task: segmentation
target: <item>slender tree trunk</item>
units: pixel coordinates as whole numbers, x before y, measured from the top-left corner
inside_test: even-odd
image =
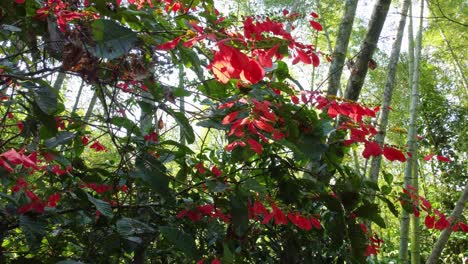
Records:
[[[380,115],[377,124],[378,133],[375,138],[377,143],[382,147],[384,143],[388,122],[389,112],[390,112],[389,108],[391,104],[393,92],[395,85],[395,80],[400,53],[402,40],[405,27],[407,14],[411,1],[409,0],[405,0],[402,5],[401,11],[401,15],[397,31],[397,35],[392,47],[390,58],[387,69],[387,77],[385,85]],[[372,157],[369,179],[372,181],[377,182],[381,165],[382,156]]]
[[[407,138],[408,152],[412,155],[409,155],[405,166],[404,187],[407,188],[412,182],[412,175],[415,157],[417,157],[416,152],[417,147],[416,140],[416,126],[417,112],[419,97],[418,89],[419,83],[419,71],[420,67],[422,34],[423,29],[422,25],[423,19],[424,1],[421,0],[419,25],[417,37],[416,37],[414,65],[414,70],[412,84],[412,86],[410,116],[410,121]],[[400,249],[399,256],[401,263],[408,263],[408,250],[409,228],[410,220],[408,212],[403,209],[400,225]]]
[[[420,257],[420,223],[419,218],[412,214],[411,217],[411,231],[412,229],[411,236],[411,263],[416,263],[416,264],[421,262]],[[418,174],[419,164],[417,158],[418,156],[416,155],[415,158],[413,166],[413,179],[412,184],[416,191],[415,190],[416,195],[419,195],[419,185]]]
[[[359,97],[368,69],[368,63],[376,49],[380,34],[387,16],[391,0],[378,0],[374,8],[368,28],[369,28],[364,40],[360,48],[360,52],[351,70],[351,75],[348,81],[344,98],[356,101]]]
[[[455,207],[451,215],[452,220],[450,227],[443,230],[439,238],[435,244],[432,250],[431,254],[426,263],[427,264],[434,264],[438,263],[438,260],[450,236],[452,232],[452,228],[462,213],[466,202],[468,201],[468,183],[465,188],[463,193],[457,202]]]
[[[344,14],[340,24],[338,34],[336,40],[335,49],[333,53],[333,60],[330,66],[329,71],[329,78],[327,95],[332,95],[336,96],[338,91],[340,88],[340,81],[348,47],[350,37],[355,16],[357,7],[358,0],[347,0],[345,5]]]

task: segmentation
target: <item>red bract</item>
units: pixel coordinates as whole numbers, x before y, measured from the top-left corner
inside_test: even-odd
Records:
[[[286,215],[283,212],[280,208],[278,208],[273,202],[272,207],[272,212],[275,222],[276,225],[285,225],[288,223]]]
[[[251,138],[248,138],[247,141],[250,146],[251,149],[259,155],[262,153],[262,145],[257,141]]]
[[[144,136],[144,140],[148,142],[158,142],[158,137],[156,132],[151,132],[153,133],[150,133]]]
[[[435,222],[434,228],[438,230],[442,230],[447,228],[450,227],[450,223],[446,218],[446,217],[442,215],[436,223]]]
[[[60,194],[58,193],[54,193],[53,195],[49,196],[48,201],[48,206],[51,207],[56,207],[57,203],[60,199]]]
[[[219,170],[216,165],[212,167],[211,171],[216,177],[220,177],[222,175],[222,171]]]
[[[172,40],[162,44],[155,46],[155,49],[158,50],[165,50],[163,51],[171,50],[175,48],[182,38],[182,36],[180,36]]]
[[[431,160],[434,155],[435,154],[430,154],[424,157],[425,162],[426,161],[427,161]]]
[[[198,164],[194,164],[196,165],[194,166],[200,174],[204,174],[205,173],[205,169],[203,163],[196,163]]]
[[[243,147],[247,146],[246,145],[246,143],[242,141],[234,141],[232,142],[225,147],[226,152],[227,151],[231,151],[238,146]]]
[[[384,147],[383,154],[388,160],[393,161],[397,160],[401,162],[405,162],[406,161],[406,157],[404,155],[400,150],[390,147]]]
[[[258,62],[252,59],[248,58],[248,56],[235,48],[228,46],[221,42],[218,44],[219,50],[215,54],[212,63],[207,67],[212,70],[216,79],[222,83],[227,83],[231,79],[240,79],[247,83],[254,84],[263,79],[265,72]]]
[[[288,216],[289,220],[295,225],[299,228],[307,231],[312,229],[312,225],[309,219],[300,215],[297,211],[296,214],[289,213]]]
[[[367,245],[365,253],[366,256],[377,255],[377,248],[375,246],[371,245]]]
[[[224,125],[227,125],[232,123],[236,118],[240,111],[237,111],[233,112],[229,114],[224,117],[221,123]]]
[[[440,160],[438,161],[449,163],[450,161],[450,159],[446,157],[441,155],[437,155],[437,160]]]
[[[428,215],[425,217],[425,221],[424,223],[427,228],[430,229],[434,228],[435,220],[435,216],[432,216]]]
[[[96,141],[89,147],[95,150],[97,152],[103,151],[107,151],[107,149],[102,144],[97,141]]]
[[[221,264],[221,261],[218,259],[217,258],[213,259],[214,260],[210,263],[213,264]]]
[[[377,142],[367,142],[366,141],[364,150],[362,154],[364,158],[369,159],[371,155],[375,157],[378,156],[382,154],[382,150]]]
[[[312,20],[311,22],[310,20],[310,24],[315,30],[319,31],[322,31],[323,29],[322,25],[321,24],[317,22]]]

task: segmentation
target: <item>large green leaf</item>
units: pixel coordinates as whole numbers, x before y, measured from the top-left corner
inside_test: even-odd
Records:
[[[76,135],[75,133],[67,131],[61,131],[54,137],[50,138],[45,141],[45,144],[47,148],[52,149],[60,145],[63,145],[69,143]]]
[[[174,227],[165,226],[161,226],[159,230],[164,237],[172,243],[180,250],[190,257],[193,258],[198,255],[197,248],[195,243],[195,239],[190,235]]]
[[[46,81],[40,80],[35,83],[28,81],[22,83],[22,86],[29,89],[32,93],[34,97],[35,102],[42,112],[48,115],[53,115],[56,113],[58,104],[58,97],[57,93]]]
[[[112,209],[111,205],[108,203],[102,200],[94,198],[93,196],[88,193],[86,193],[87,196],[89,201],[93,204],[94,204],[97,210],[102,214],[110,218],[113,216]]]
[[[173,117],[180,127],[181,130],[184,134],[188,143],[190,144],[194,142],[195,141],[195,137],[193,129],[189,121],[186,116],[182,113],[180,112],[176,112],[169,108],[165,107],[162,109]]]
[[[110,20],[103,19],[99,19],[92,22],[91,26],[92,30],[93,39],[95,42],[95,46],[88,49],[96,56],[101,58],[114,59],[123,55],[127,53],[130,49],[134,47],[135,43],[137,40],[137,34],[131,30],[121,25],[114,21]]]
[[[386,226],[384,219],[379,215],[379,209],[377,204],[375,204],[365,203],[353,212],[359,217],[361,217],[370,220],[378,225],[383,228],[387,227]]]
[[[142,222],[135,219],[133,219],[124,217],[120,219],[116,222],[116,224],[117,232],[121,235],[125,237],[131,236],[137,234],[141,234],[150,232],[154,232],[154,229]]]
[[[138,157],[135,162],[136,170],[133,174],[135,178],[136,177],[141,179],[149,184],[151,188],[157,192],[162,195],[167,195],[169,191],[169,178],[166,174],[167,170],[161,161],[151,155],[147,154],[143,154]]]

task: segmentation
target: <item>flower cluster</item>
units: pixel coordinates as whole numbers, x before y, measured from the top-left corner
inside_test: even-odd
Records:
[[[29,185],[24,178],[18,178],[16,184],[11,189],[13,193],[18,193],[22,191],[26,196],[28,198],[28,202],[20,206],[17,210],[17,214],[23,214],[32,211],[38,213],[43,213],[46,206],[51,207],[56,207],[58,202],[60,199],[60,193],[54,193],[48,197],[47,201],[44,201],[37,196],[31,189]]]
[[[452,227],[452,231],[461,231],[465,233],[468,232],[468,225],[465,223],[459,221],[452,225],[452,218],[446,216],[438,210],[432,207],[431,203],[425,198],[416,194],[416,188],[408,184],[407,188],[403,188],[403,191],[400,198],[400,201],[403,206],[407,203],[411,205],[413,212],[416,217],[420,217],[420,208],[427,213],[424,221],[425,225],[428,229],[433,229],[442,230]]]
[[[259,221],[263,224],[268,224],[273,220],[274,225],[287,225],[289,221],[300,229],[308,231],[313,228],[317,229],[321,229],[320,221],[315,216],[305,216],[296,211],[285,212],[277,206],[275,202],[270,202],[271,210],[269,210],[259,201],[257,200],[252,203],[249,202],[248,206],[249,210],[249,219]],[[176,216],[178,218],[182,218],[186,217],[193,222],[200,221],[204,215],[210,219],[217,219],[227,223],[231,222],[231,214],[224,214],[221,209],[217,208],[212,204],[204,204],[206,205],[195,206],[194,208],[181,210]]]

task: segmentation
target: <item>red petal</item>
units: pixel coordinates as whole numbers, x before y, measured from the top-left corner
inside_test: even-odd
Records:
[[[236,118],[240,111],[237,111],[233,112],[229,114],[224,117],[221,123],[224,125],[226,125],[232,123]]]
[[[438,161],[449,163],[450,161],[450,159],[446,157],[441,155],[437,155],[437,160],[440,160]]]
[[[435,154],[430,154],[424,157],[425,162],[426,161],[427,161],[431,160],[434,155]]]
[[[397,160],[401,162],[405,162],[406,161],[406,157],[404,155],[400,150],[390,147],[384,147],[383,153],[386,158],[391,161],[393,161]]]
[[[261,120],[253,120],[254,125],[258,128],[265,131],[270,133],[271,132],[274,130],[273,126],[268,123]]]
[[[247,138],[249,139],[247,141],[253,151],[260,155],[262,152],[262,145],[255,140],[251,138]]]
[[[180,36],[172,40],[162,44],[155,47],[155,49],[160,50],[165,50],[165,51],[174,49],[180,41],[182,37],[183,36]]]
[[[256,60],[250,59],[248,63],[248,64],[243,66],[245,69],[241,72],[240,77],[243,81],[253,84],[257,83],[262,80],[265,75],[265,72],[263,68]]]
[[[362,154],[364,158],[369,159],[371,155],[375,157],[378,156],[382,154],[382,150],[378,143],[376,142],[366,142],[365,147],[365,148]]]
[[[315,21],[310,21],[310,25],[316,30],[318,31],[322,31],[323,29],[322,25],[319,23]]]

